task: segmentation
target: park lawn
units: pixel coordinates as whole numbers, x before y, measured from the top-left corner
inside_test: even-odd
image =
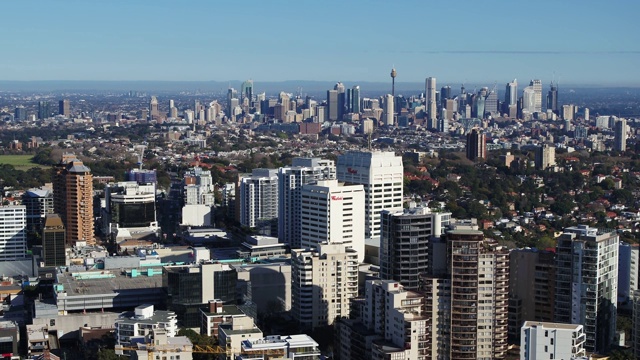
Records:
[[[4,164],[13,165],[17,170],[21,170],[25,171],[31,168],[36,167],[42,167],[41,165],[30,162],[34,156],[32,155],[0,155],[0,164]]]

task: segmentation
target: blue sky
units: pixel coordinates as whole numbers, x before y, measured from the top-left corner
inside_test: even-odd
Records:
[[[397,82],[419,82],[429,75],[447,82],[482,82],[502,84],[514,78],[523,83],[538,77],[546,84],[554,77],[562,83],[581,84],[640,85],[640,7],[638,0],[580,1],[506,1],[427,1],[290,1],[270,0],[218,1],[120,0],[98,1],[64,0],[44,1],[5,1],[2,5],[0,48],[0,80],[241,80],[251,78],[257,81],[304,80],[339,81],[387,81],[392,65],[398,70]]]

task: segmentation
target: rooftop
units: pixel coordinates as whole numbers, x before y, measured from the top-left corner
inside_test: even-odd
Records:
[[[122,290],[129,290],[155,288],[162,288],[162,276],[152,277],[145,276],[135,277],[127,277],[126,274],[122,274],[118,271],[111,272],[105,271],[100,272],[87,272],[84,274],[93,273],[99,273],[106,277],[98,278],[78,278],[72,274],[83,274],[81,273],[57,273],[57,283],[62,285],[68,296],[74,296],[95,295],[109,293],[116,293]]]

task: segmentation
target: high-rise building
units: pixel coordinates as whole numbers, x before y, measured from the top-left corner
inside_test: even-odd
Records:
[[[436,122],[438,105],[436,98],[436,78],[432,77],[428,77],[426,80],[426,89],[425,93],[426,97],[426,102],[425,104],[427,109],[428,123],[428,129],[435,129],[437,126]]]
[[[350,184],[359,184],[364,185],[365,199],[365,239],[379,238],[381,229],[381,210],[397,211],[402,209],[403,178],[404,174],[402,158],[393,152],[371,152],[351,151],[337,157],[337,180]]]
[[[486,159],[486,136],[480,129],[474,128],[468,133],[467,138],[466,153],[469,160],[475,161],[479,159],[482,160]]]
[[[339,110],[338,97],[339,95],[337,90],[328,90],[327,93],[328,118],[329,121],[337,121],[339,118]]]
[[[149,120],[153,120],[155,119],[159,116],[158,101],[156,97],[152,96],[150,101],[149,104]]]
[[[445,108],[448,99],[452,99],[452,96],[451,87],[447,85],[448,86],[443,86],[440,91],[440,106],[441,108]]]
[[[273,169],[254,169],[251,175],[240,179],[240,223],[244,226],[258,229],[264,235],[277,236],[278,198],[278,181],[277,170]]]
[[[227,104],[226,113],[227,117],[231,118],[233,114],[235,107],[239,104],[237,91],[233,88],[229,88],[227,92]]]
[[[545,143],[537,147],[535,153],[535,165],[537,169],[541,170],[545,170],[552,167],[556,166],[555,155],[555,147],[549,144]]]
[[[614,341],[616,330],[616,320],[618,285],[617,280],[619,237],[614,230],[608,231],[583,225],[565,228],[563,233],[558,239],[556,251],[556,277],[555,322],[578,324],[583,325],[586,336],[585,347],[586,351],[603,353],[609,350]]]
[[[0,261],[9,261],[19,259],[26,257],[27,248],[26,233],[26,207],[22,205],[0,206]]]
[[[318,158],[294,158],[290,167],[283,167],[278,170],[278,185],[279,189],[278,198],[278,238],[280,242],[288,244],[290,248],[300,248],[301,230],[302,221],[301,216],[302,205],[300,195],[302,186],[308,184],[314,183],[320,180],[325,180],[336,179],[336,168],[333,160],[325,160]]]
[[[14,120],[17,121],[26,121],[27,119],[27,113],[25,107],[21,105],[19,105],[15,108],[14,115]]]
[[[509,269],[509,251],[492,239],[486,239],[474,221],[465,221],[453,224],[443,237],[445,246],[434,249],[433,258],[446,258],[446,269],[444,274],[424,275],[422,281],[422,292],[430,295],[425,304],[425,316],[430,319],[429,328],[425,333],[425,341],[430,345],[428,353],[434,359],[444,358],[451,359],[500,359],[505,357],[507,349]]]
[[[541,80],[534,79],[536,80],[530,80],[530,86],[532,87],[534,94],[534,111],[532,112],[542,112],[542,84]]]
[[[43,188],[36,189],[36,188],[27,190],[22,196],[22,205],[25,205],[26,210],[27,231],[34,233],[39,233],[42,229],[46,215],[54,212],[54,197],[52,189],[43,187]]]
[[[65,117],[69,117],[71,113],[70,112],[70,103],[68,99],[64,99],[59,101],[59,114],[64,116]]]
[[[528,321],[521,327],[520,360],[554,359],[577,359],[584,358],[586,353],[584,347],[585,337],[584,326],[576,324],[565,324],[546,322]]]
[[[505,96],[505,102],[506,106],[517,105],[518,95],[517,88],[518,86],[516,78],[511,82],[507,83],[506,87]]]
[[[335,111],[336,119],[331,119],[331,116],[334,114],[331,103],[329,101],[330,120],[342,120],[345,114],[346,102],[345,86],[339,81],[334,87],[333,91],[336,91],[336,104],[335,108],[336,112]]]
[[[102,214],[103,228],[103,233],[108,234],[117,234],[120,229],[130,232],[138,232],[147,231],[151,233],[156,232],[160,229],[156,218],[156,200],[155,187],[154,183],[142,185],[133,181],[128,181],[108,184],[105,188],[105,207]]]
[[[558,106],[558,90],[557,83],[555,84],[551,83],[550,88],[547,95],[547,102],[546,107],[547,105],[547,110],[551,110],[554,113],[559,116],[560,115],[559,110],[560,110]]]
[[[498,95],[496,91],[492,90],[487,93],[487,94],[485,98],[485,114],[489,114],[492,116],[496,116],[499,114],[498,109]]]
[[[351,111],[356,114],[359,114],[361,110],[360,107],[360,87],[356,85],[352,88],[351,97]]]
[[[248,80],[244,82],[243,81],[241,88],[241,100],[247,99],[252,102],[253,96],[253,80]]]
[[[389,126],[394,126],[394,99],[392,95],[387,93],[384,97],[384,125]]]
[[[322,243],[335,244],[344,244],[346,248],[353,249],[357,253],[359,262],[364,260],[364,219],[365,215],[362,211],[365,199],[364,189],[362,185],[340,185],[337,180],[321,180],[314,184],[303,185],[300,191],[301,213],[301,228],[300,243],[302,248],[313,249]]]
[[[66,230],[66,240],[71,244],[76,244],[77,242],[84,241],[88,244],[95,244],[94,227],[93,204],[93,177],[90,169],[74,156],[70,154],[65,154],[59,164],[54,168],[55,172],[53,177],[54,195],[54,212],[60,215]]]
[[[431,212],[429,208],[417,207],[413,207],[395,212],[383,210],[381,215],[382,221],[382,226],[380,246],[380,278],[386,280],[394,280],[400,282],[406,290],[419,290],[420,284],[420,275],[426,272],[428,268],[429,248],[430,242],[442,235],[451,218],[451,213],[445,212]]]
[[[509,336],[515,343],[519,340],[521,328],[525,321],[537,321],[552,322],[554,318],[554,303],[549,300],[555,298],[555,253],[551,251],[525,248],[526,249],[515,249],[510,252],[509,291]]]
[[[312,330],[318,327],[332,324],[336,318],[348,317],[350,310],[350,300],[358,296],[358,254],[354,250],[338,244],[323,244],[312,250],[304,249],[292,249],[292,260],[292,316],[299,322],[301,329]]]
[[[48,118],[51,116],[51,112],[50,107],[48,101],[39,101],[38,104],[38,118],[39,120],[43,120]]]
[[[570,104],[566,104],[562,106],[562,118],[566,120],[574,120],[574,118],[576,114],[578,109],[576,105]]]
[[[615,122],[614,135],[614,150],[617,151],[622,152],[626,151],[627,133],[627,128],[626,119],[620,118]]]
[[[536,112],[536,94],[533,86],[528,86],[523,89],[522,104],[521,108],[523,114],[532,114]]]
[[[64,266],[66,263],[66,243],[64,226],[62,220],[58,214],[47,214],[45,220],[42,232],[43,259],[45,266],[53,266],[51,267]]]

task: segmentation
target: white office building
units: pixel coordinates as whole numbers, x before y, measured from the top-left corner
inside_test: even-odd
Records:
[[[328,180],[336,178],[336,169],[333,160],[325,160],[318,158],[294,158],[291,166],[280,168],[278,172],[278,185],[279,189],[278,200],[279,204],[278,209],[278,237],[280,242],[287,244],[292,248],[301,248],[301,208],[300,195],[302,186],[315,183],[320,180]]]
[[[547,359],[573,359],[585,356],[585,351],[584,347],[585,339],[585,334],[582,325],[530,321],[526,321],[521,328],[521,336],[520,359],[524,360]]]
[[[301,211],[301,248],[314,249],[320,244],[324,243],[335,244],[343,244],[347,247],[357,252],[359,261],[364,261],[364,233],[365,215],[363,211],[365,195],[363,185],[340,185],[337,180],[323,180],[314,185],[304,185],[300,191]]]
[[[27,250],[26,235],[26,206],[21,205],[17,206],[0,206],[0,261],[7,261],[24,258]]]
[[[240,179],[240,221],[243,226],[254,228],[258,228],[263,235],[272,235],[274,229],[271,229],[278,216],[278,181],[277,170],[273,169],[254,169],[251,175]]]
[[[171,311],[154,310],[154,305],[140,305],[135,308],[134,312],[128,312],[122,313],[120,317],[115,322],[115,337],[118,345],[128,344],[138,342],[134,339],[145,339],[153,335],[154,330],[163,330],[169,337],[173,337],[177,335],[178,328],[177,323],[177,317],[175,313]]]
[[[403,165],[402,158],[393,152],[368,152],[352,151],[339,156],[337,162],[337,179],[348,184],[360,184],[364,186],[365,198],[365,238],[379,238],[381,230],[381,210],[398,211],[403,209]]]

